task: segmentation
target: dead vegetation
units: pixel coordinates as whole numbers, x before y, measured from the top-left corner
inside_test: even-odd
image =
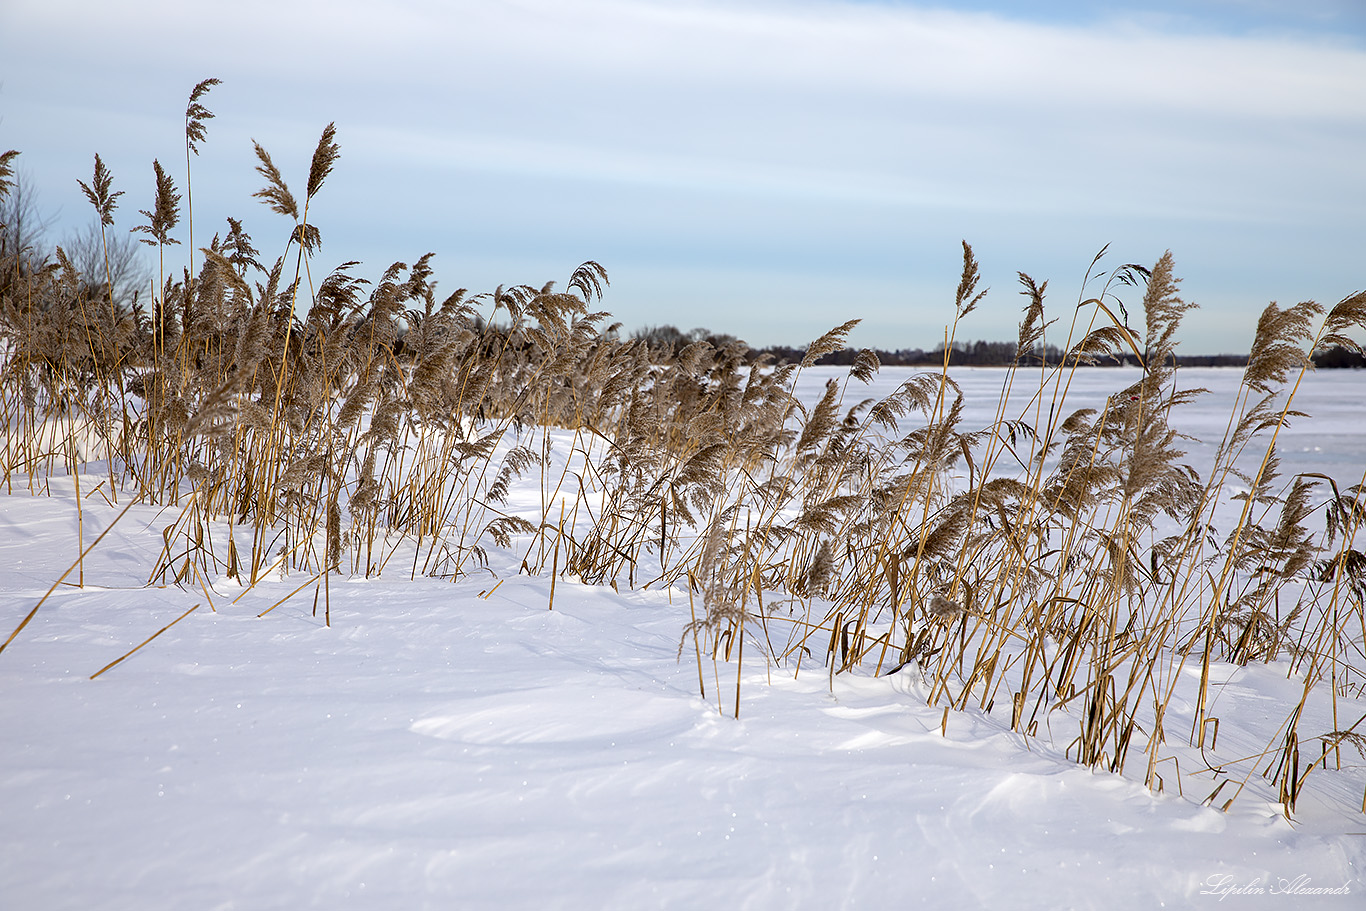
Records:
[[[312,279],[321,235],[308,210],[341,155],[334,126],[326,126],[309,165],[302,206],[265,149],[256,146],[262,203],[286,220],[282,253],[270,260],[234,218],[169,272],[182,199],[174,178],[156,162],[154,201],[135,230],[158,251],[157,292],[124,305],[65,257],[9,248],[0,275],[0,399],[6,491],[42,493],[51,474],[102,475],[111,496],[171,506],[161,556],[148,581],[206,589],[223,576],[251,586],[271,574],[297,574],[316,590],[333,574],[397,573],[458,579],[487,566],[491,547],[517,553],[522,571],[615,586],[679,586],[694,604],[680,648],[715,659],[740,659],[746,642],[799,673],[920,673],[931,704],[1003,713],[1014,730],[1033,736],[1055,712],[1077,726],[1067,751],[1080,763],[1120,773],[1137,760],[1154,789],[1169,735],[1202,745],[1218,731],[1208,704],[1210,662],[1287,661],[1308,694],[1322,684],[1336,694],[1362,685],[1366,559],[1360,543],[1366,480],[1279,475],[1276,434],[1294,416],[1295,391],[1316,349],[1350,347],[1366,320],[1366,294],[1354,294],[1328,310],[1312,303],[1265,309],[1212,471],[1189,468],[1170,417],[1199,393],[1176,388],[1176,332],[1185,311],[1171,256],[1087,278],[1100,292],[1067,309],[1065,330],[1046,318],[1046,284],[1020,274],[1025,303],[1015,363],[1005,371],[996,421],[983,428],[962,427],[963,397],[946,368],[918,373],[881,401],[856,398],[880,365],[867,351],[814,402],[793,394],[798,376],[823,354],[842,347],[852,321],[812,343],[801,365],[748,364],[742,344],[699,341],[674,350],[620,338],[599,309],[608,274],[594,261],[579,266],[566,283],[439,295],[428,255],[391,266],[374,286],[353,276],[354,262]],[[1330,732],[1300,732],[1294,706],[1276,741],[1245,764],[1276,783],[1288,814],[1308,775],[1366,734],[1360,720]],[[1069,410],[1068,389],[1078,365],[1115,355],[1138,359],[1142,377],[1096,409]],[[1201,671],[1193,728],[1174,733],[1164,719],[1183,669]],[[967,243],[946,344],[981,300],[978,265]],[[186,213],[191,155],[206,138],[208,80],[195,87],[186,116]],[[99,157],[86,192],[104,228],[113,228],[118,193]],[[509,503],[517,479],[538,477],[539,503]],[[1012,414],[1008,393],[1027,373],[1034,399]],[[1033,354],[1062,334],[1065,362],[1043,365]],[[1143,327],[1133,329],[1120,293],[1132,293]],[[0,158],[6,190],[16,152]]]

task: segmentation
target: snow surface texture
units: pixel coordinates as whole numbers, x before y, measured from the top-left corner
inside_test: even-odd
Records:
[[[513,563],[452,583],[392,571],[372,580],[333,578],[328,629],[309,589],[257,618],[304,580],[276,578],[249,591],[223,578],[208,591],[144,585],[174,511],[135,506],[85,563],[85,589],[61,585],[0,658],[0,908],[20,909],[519,908],[1139,908],[1176,907],[1359,908],[1366,892],[1366,762],[1344,747],[1342,768],[1313,774],[1292,823],[1260,792],[1242,795],[1227,813],[1202,805],[1210,779],[1171,773],[1165,793],[1151,794],[1139,780],[1084,770],[1063,755],[1072,731],[1027,739],[1008,730],[1008,718],[928,707],[918,674],[798,674],[746,650],[739,720],[732,714],[736,665],[703,661],[707,698],[700,696],[691,640],[677,657],[689,610],[685,592],[610,590],[558,579],[550,612],[550,579],[516,575]],[[55,478],[50,497],[0,496],[0,635],[7,635],[76,556],[75,487]],[[1300,406],[1312,414],[1282,446],[1286,470],[1324,470],[1350,485],[1361,475],[1366,394],[1358,374],[1319,375]],[[1255,753],[1283,720],[1267,707],[1294,704],[1297,685],[1278,665],[1238,668],[1219,665],[1221,738],[1244,736]],[[201,607],[97,680],[89,676],[198,603]],[[86,541],[118,511],[86,498]],[[1303,730],[1333,730],[1323,714],[1301,720]],[[1340,699],[1355,715],[1366,713],[1366,700]],[[1213,371],[1190,384],[1228,383]],[[1227,410],[1207,415],[1221,433]]]

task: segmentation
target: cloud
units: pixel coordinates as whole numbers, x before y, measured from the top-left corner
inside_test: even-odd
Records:
[[[522,0],[482,5],[483,14],[468,20],[454,16],[449,30],[434,29],[461,72],[492,67],[500,79],[517,84],[520,72],[555,75],[550,92],[589,86],[646,93],[685,86],[690,92],[719,88],[743,98],[775,92],[783,95],[869,93],[875,96],[987,101],[994,106],[1095,104],[1162,107],[1220,114],[1346,119],[1366,104],[1366,78],[1366,57],[1358,50],[1320,42],[1173,34],[1126,24],[1075,27],[1036,24],[994,15],[835,2],[737,3],[619,0]]]
[[[1031,25],[997,17],[837,4],[684,4],[598,1],[569,4],[524,1],[482,6],[483,13],[451,32],[453,68],[437,72],[427,56],[388,68],[381,60],[367,70],[386,88],[430,81],[447,107],[417,111],[398,125],[379,107],[358,125],[369,140],[389,142],[399,156],[449,161],[452,166],[596,180],[613,180],[913,204],[980,204],[993,195],[1008,206],[1014,193],[989,177],[995,171],[1016,183],[1024,170],[1052,184],[1054,176],[1133,171],[1144,159],[1180,170],[1235,148],[1241,161],[1268,163],[1282,154],[1285,130],[1351,130],[1366,113],[1366,54],[1299,43],[1169,35],[1133,28],[1102,30]]]
[[[0,38],[4,141],[79,209],[74,180],[100,150],[120,180],[177,151],[185,93],[201,77],[220,76],[201,174],[230,160],[236,172],[219,181],[235,215],[254,204],[249,139],[261,140],[289,176],[304,163],[323,124],[336,120],[344,157],[319,203],[336,220],[330,238],[375,244],[373,224],[385,225],[383,243],[412,250],[440,245],[486,252],[564,238],[562,246],[664,257],[670,269],[731,270],[749,256],[761,287],[819,264],[831,287],[862,282],[871,308],[898,284],[891,271],[941,251],[951,272],[958,237],[991,238],[1007,269],[1051,266],[1044,247],[1087,259],[1107,239],[1188,247],[1187,256],[1314,259],[1327,247],[1344,264],[1366,182],[1359,164],[1366,137],[1366,52],[1349,41],[1310,34],[1222,33],[1119,13],[1100,20],[1022,21],[1012,12],[963,12],[910,4],[797,0],[481,0],[477,2],[239,2],[230,9],[149,0],[135,7],[66,0],[10,0],[0,18],[0,33],[33,39]],[[195,207],[213,205],[212,187],[196,178]],[[120,144],[141,150],[131,166],[110,150]],[[1218,274],[1252,281],[1221,259]],[[643,271],[640,261],[622,260],[622,274]]]

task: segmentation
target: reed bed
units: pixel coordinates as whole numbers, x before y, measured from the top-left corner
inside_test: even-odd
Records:
[[[1366,293],[1353,294],[1328,310],[1314,303],[1267,307],[1255,328],[1248,365],[1212,469],[1187,466],[1171,416],[1200,395],[1177,387],[1176,333],[1186,311],[1172,257],[1087,274],[1082,299],[1052,319],[1044,283],[1020,274],[1024,302],[1015,365],[1005,370],[997,417],[988,427],[962,427],[963,397],[946,368],[917,373],[881,401],[858,397],[880,365],[868,350],[813,403],[794,394],[801,372],[843,344],[854,320],[813,342],[797,365],[753,361],[742,344],[695,343],[677,352],[621,337],[599,304],[609,280],[599,263],[583,263],[565,283],[439,295],[429,254],[392,266],[371,286],[347,262],[313,280],[321,236],[308,211],[341,156],[335,126],[326,126],[308,165],[302,205],[264,147],[256,146],[261,201],[283,221],[281,253],[266,259],[237,218],[176,260],[181,209],[176,180],[156,161],[153,202],[134,229],[158,253],[155,293],[119,307],[109,283],[77,271],[60,247],[50,255],[6,247],[0,275],[0,400],[6,492],[41,494],[53,474],[104,478],[111,497],[168,506],[163,550],[147,581],[204,590],[226,576],[248,588],[271,575],[297,575],[316,594],[333,575],[409,574],[457,579],[485,569],[495,548],[528,574],[554,579],[686,591],[694,619],[682,632],[679,651],[703,661],[736,661],[735,705],[744,648],[796,673],[914,673],[931,705],[991,712],[1028,737],[1055,718],[1075,729],[1067,753],[1086,766],[1141,775],[1160,790],[1168,738],[1214,749],[1219,721],[1210,708],[1211,664],[1285,661],[1305,692],[1264,751],[1209,770],[1226,808],[1252,773],[1272,782],[1288,815],[1311,772],[1366,744],[1366,720],[1346,716],[1334,731],[1301,731],[1296,720],[1311,692],[1345,693],[1364,684],[1366,478],[1282,477],[1275,445],[1314,351],[1334,344],[1360,350],[1353,335],[1366,326]],[[1119,355],[1142,365],[1141,377],[1095,409],[1070,409],[1067,395],[1077,369]],[[209,79],[194,88],[186,112],[185,228],[193,238],[189,169],[207,135]],[[979,266],[966,242],[947,341],[982,299]],[[98,155],[87,193],[103,230],[113,229],[119,193]],[[1165,719],[1182,673],[1199,672],[1194,723],[1178,731]],[[508,502],[520,479],[537,478],[538,503]],[[1046,367],[1038,353],[1063,336],[1066,362]],[[1016,382],[1039,390],[1024,409],[1007,407]],[[9,190],[16,151],[0,156],[0,194]]]

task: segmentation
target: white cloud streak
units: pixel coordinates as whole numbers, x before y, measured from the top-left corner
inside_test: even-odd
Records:
[[[310,142],[328,119],[339,122],[344,168],[363,168],[359,180],[384,181],[419,233],[435,186],[462,185],[473,221],[495,206],[535,207],[545,224],[579,232],[586,221],[578,185],[602,186],[603,208],[638,205],[675,234],[715,235],[736,210],[757,226],[756,206],[807,207],[802,224],[838,223],[845,247],[861,218],[884,232],[890,210],[911,221],[987,233],[995,218],[1026,224],[1031,216],[1062,236],[1081,231],[1129,232],[1134,224],[1178,226],[1182,238],[1210,237],[1210,251],[1229,247],[1228,233],[1251,226],[1292,253],[1310,226],[1322,234],[1359,232],[1356,213],[1366,202],[1366,50],[1343,39],[1179,33],[1119,17],[1096,25],[1060,26],[911,6],[826,0],[480,0],[476,2],[240,2],[229,9],[157,0],[130,6],[68,0],[9,0],[0,31],[38,39],[0,38],[0,127],[20,132],[2,141],[41,155],[45,124],[84,105],[106,123],[147,111],[146,87],[159,84],[177,104],[195,80],[220,75],[209,140],[259,138],[271,149]],[[507,191],[522,177],[540,197],[480,201],[481,180]],[[678,194],[709,201],[689,228]],[[591,236],[606,247],[616,242],[605,219]],[[178,112],[172,103],[165,125],[173,138]],[[105,145],[95,136],[81,160]]]

